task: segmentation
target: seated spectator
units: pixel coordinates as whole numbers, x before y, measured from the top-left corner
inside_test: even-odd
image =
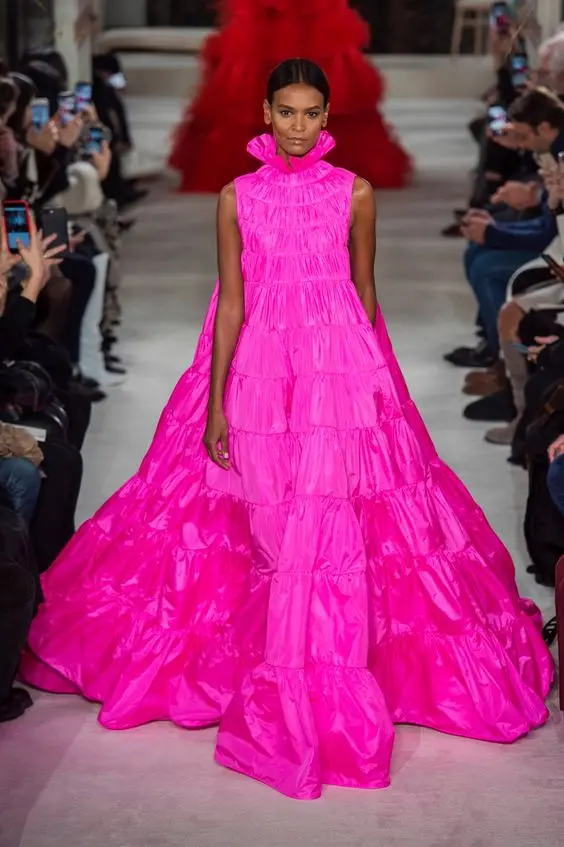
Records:
[[[550,464],[547,479],[548,489],[554,503],[563,517],[564,515],[564,433],[549,445],[548,456]]]
[[[0,422],[0,487],[9,498],[15,511],[22,517],[28,527],[30,526],[35,512],[41,486],[41,473],[39,469],[44,457],[35,439],[24,430]]]
[[[10,184],[16,181],[19,171],[17,146],[12,132],[7,123],[15,112],[18,96],[17,88],[9,77],[7,68],[0,63],[0,200],[5,196],[4,183]]]
[[[119,363],[104,357],[100,326],[105,303],[103,296],[111,270],[106,259],[100,262],[95,261],[104,253],[107,257],[111,249],[91,214],[102,208],[104,201],[99,185],[107,176],[111,155],[108,145],[104,145],[102,152],[89,155],[87,160],[76,161],[76,148],[83,129],[83,119],[78,115],[64,127],[56,113],[53,120],[37,131],[31,124],[31,103],[37,91],[30,79],[16,73],[13,78],[19,93],[16,108],[10,118],[11,128],[18,147],[20,172],[17,183],[5,186],[10,199],[28,199],[39,217],[44,204],[55,202],[66,207],[68,212],[91,230],[91,235],[73,241],[73,250],[65,255],[58,274],[52,278],[40,302],[38,315],[44,327],[48,325],[50,337],[65,347],[75,372],[76,390],[80,390],[94,401],[104,399],[104,388],[122,382],[125,374]],[[90,354],[86,363],[88,370],[83,372],[81,358],[81,337],[84,329],[87,338],[98,335],[97,355]],[[95,289],[102,292],[102,299],[97,295],[96,310],[87,311]],[[100,247],[93,241],[98,232]],[[89,322],[86,328],[84,323],[86,314]],[[37,79],[41,81],[43,75],[38,72]]]
[[[127,180],[123,177],[123,157],[132,151],[133,146],[125,106],[119,92],[127,84],[118,58],[111,52],[93,57],[93,102],[100,121],[112,131],[111,147],[113,155],[110,170],[104,184],[104,189],[108,197],[114,199],[121,208],[145,198],[147,191],[138,188],[135,183]]]
[[[489,208],[494,194],[507,181],[519,182],[534,179],[537,169],[533,155],[507,140],[491,134],[487,117],[472,121],[471,130],[479,146],[479,157],[474,176],[471,195],[468,208]],[[497,106],[507,110],[523,90],[514,87],[511,69],[511,58],[518,46],[518,40],[512,34],[504,35],[492,30],[491,37],[491,52],[496,73],[496,85],[483,98],[488,109]],[[446,227],[442,234],[448,236],[461,235],[460,223],[465,210],[455,210],[455,223]],[[505,211],[503,216],[511,218]]]
[[[497,327],[498,314],[505,300],[509,280],[518,268],[540,255],[558,234],[554,211],[549,206],[547,193],[543,192],[540,214],[526,221],[499,222],[489,211],[471,209],[463,222],[463,233],[470,243],[464,259],[466,275],[476,298],[489,352],[496,361],[499,357],[499,343]],[[510,108],[511,132],[523,148],[539,154],[551,154],[556,160],[559,153],[564,152],[564,106],[555,95],[545,89],[533,89],[520,97]],[[474,364],[469,356],[468,365]]]
[[[13,686],[27,636],[40,596],[40,589],[35,565],[25,524],[8,505],[0,503],[0,723],[19,718],[32,704],[32,698],[26,690]]]
[[[24,428],[29,425],[49,430],[55,411],[53,405],[61,398],[64,402],[64,422],[55,416],[55,427],[51,426],[49,439],[39,448],[21,434],[17,445],[11,426],[4,429],[5,441],[0,443],[0,488],[12,506],[29,524],[39,570],[46,570],[74,533],[74,518],[82,475],[82,462],[79,452],[89,420],[89,410],[84,417],[83,399],[69,393],[64,374],[62,392],[56,384],[57,373],[52,366],[46,376],[46,387],[40,404],[34,383],[33,406],[29,406],[24,393],[19,392],[18,374],[25,378],[29,364],[22,371],[18,371],[19,351],[25,347],[37,302],[61,251],[61,247],[49,248],[49,240],[41,242],[32,221],[30,248],[21,247],[19,255],[8,254],[4,232],[0,254],[0,276],[1,290],[8,291],[6,276],[22,259],[28,271],[24,286],[14,289],[11,297],[0,298],[0,361],[16,361],[0,370],[0,419]],[[29,358],[41,358],[46,367],[50,365],[43,340],[37,336],[29,346]],[[9,462],[16,459],[30,460],[45,472],[38,492],[36,473],[20,463],[10,474]],[[45,408],[53,408],[53,412],[45,412]]]

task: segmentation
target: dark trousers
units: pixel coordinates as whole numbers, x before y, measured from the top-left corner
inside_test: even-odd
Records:
[[[8,508],[0,506],[0,704],[8,697],[15,677],[30,625],[34,615],[39,592],[37,573],[26,528],[22,519]]]
[[[82,395],[75,392],[72,390],[57,390],[56,394],[58,398],[63,405],[68,417],[68,424],[69,422],[67,437],[70,444],[80,451],[82,448],[91,418],[92,404],[90,400]]]
[[[551,498],[561,514],[564,515],[564,455],[560,455],[550,464],[547,476],[547,484]]]
[[[60,265],[62,275],[72,283],[72,291],[69,303],[65,325],[61,338],[61,342],[67,351],[73,364],[78,364],[80,357],[80,334],[83,317],[94,288],[96,276],[95,266],[90,258],[77,253],[65,257]]]
[[[51,440],[41,445],[44,456],[43,470],[47,476],[43,481],[31,529],[31,534],[39,571],[44,572],[55,560],[75,533],[75,516],[82,478],[83,466],[81,454],[73,445],[60,441]]]

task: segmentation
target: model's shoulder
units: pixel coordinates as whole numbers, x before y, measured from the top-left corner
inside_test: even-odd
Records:
[[[361,200],[364,199],[373,198],[374,190],[368,181],[354,174],[353,187],[353,192],[354,196]]]
[[[228,202],[235,199],[236,195],[235,183],[231,182],[223,187],[219,193],[219,197],[220,201],[226,201]]]

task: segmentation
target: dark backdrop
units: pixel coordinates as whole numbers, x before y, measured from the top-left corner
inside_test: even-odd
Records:
[[[449,53],[453,16],[454,0],[351,0],[351,5],[359,11],[370,25],[372,36],[370,49],[378,53],[414,54]],[[149,0],[149,25],[160,26],[212,26],[216,20],[213,0]]]

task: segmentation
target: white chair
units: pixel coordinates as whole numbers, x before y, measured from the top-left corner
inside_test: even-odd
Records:
[[[472,30],[473,34],[475,55],[484,55],[488,50],[488,40],[487,36],[491,9],[491,0],[456,0],[451,47],[451,56],[459,56],[463,35],[466,30]]]

